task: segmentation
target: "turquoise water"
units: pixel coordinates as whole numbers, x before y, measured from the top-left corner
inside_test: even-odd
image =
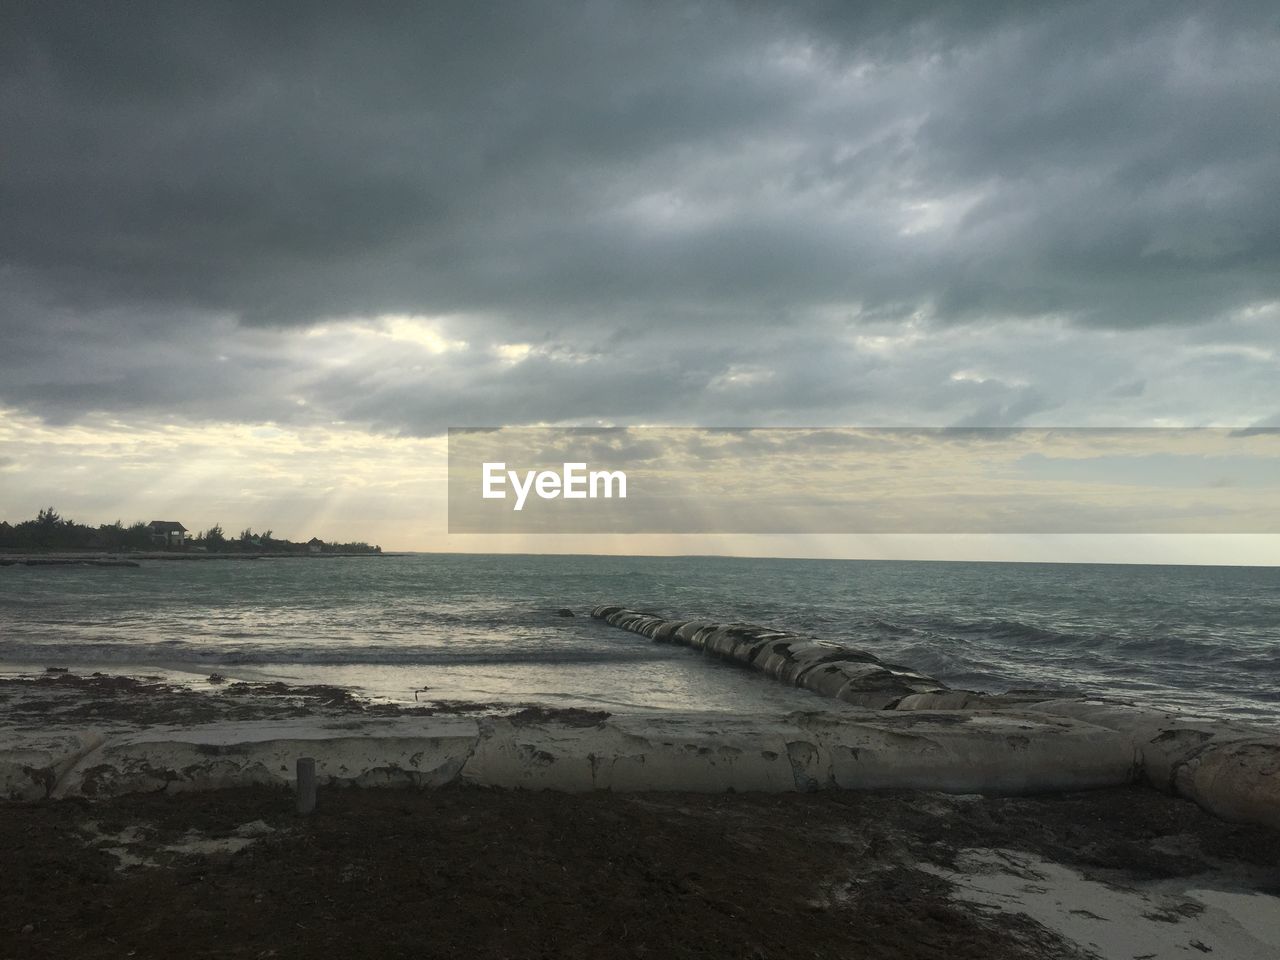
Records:
[[[0,567],[0,669],[12,671],[58,666],[346,683],[378,696],[555,701],[634,707],[770,710],[816,707],[815,697],[682,648],[657,644],[587,619],[591,605],[615,601],[669,615],[761,622],[852,643],[965,688],[992,690],[1050,684],[1086,693],[1120,695],[1204,712],[1280,723],[1280,570],[1269,568],[1189,567],[557,556],[409,555],[377,558],[186,562],[153,561],[136,568]],[[560,606],[575,609],[574,620],[554,616]]]

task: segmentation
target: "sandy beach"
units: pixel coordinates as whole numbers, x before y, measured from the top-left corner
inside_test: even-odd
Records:
[[[1274,956],[1280,837],[1264,829],[1223,824],[1189,804],[1138,787],[1041,798],[981,798],[926,793],[785,795],[560,794],[447,787],[441,791],[325,790],[315,815],[299,819],[283,791],[235,790],[181,797],[135,796],[99,803],[72,801],[11,807],[0,822],[10,879],[0,897],[4,957],[365,957],[745,957],[1024,958],[1225,956],[1241,960]]]
[[[5,804],[0,833],[9,881],[0,891],[0,957],[234,956],[643,957],[1164,958],[1211,955],[1263,960],[1280,952],[1280,833],[1263,826],[1229,823],[1144,785],[1006,797],[924,791],[720,792],[565,792],[487,788],[456,782],[438,789],[345,787],[322,785],[315,814],[299,817],[288,784],[181,792],[155,791]],[[6,731],[95,729],[162,739],[223,730],[310,723],[334,730],[390,722],[506,724],[539,737],[549,730],[599,732],[613,722],[605,713],[549,710],[528,704],[425,702],[412,706],[373,703],[340,688],[226,682],[195,689],[154,679],[53,673],[0,681],[0,714]]]

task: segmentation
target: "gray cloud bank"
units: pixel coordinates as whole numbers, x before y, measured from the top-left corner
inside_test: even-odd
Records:
[[[1280,275],[1280,21],[1269,4],[621,4],[76,4],[6,3],[0,17],[0,123],[8,133],[0,170],[0,401],[60,422],[94,411],[203,420],[347,421],[390,431],[433,433],[450,424],[577,421],[743,423],[1257,422],[1276,417]],[[304,334],[326,323],[396,314],[432,316],[442,336],[467,344],[434,354],[364,336],[357,350]]]
[[[642,428],[516,428],[448,432],[449,533],[648,533],[829,535],[835,533],[936,534],[1193,533],[1280,534],[1280,430],[1007,428],[1003,429],[831,428],[722,429]],[[574,499],[561,495],[572,483]]]

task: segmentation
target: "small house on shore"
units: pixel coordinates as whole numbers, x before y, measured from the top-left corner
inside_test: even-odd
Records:
[[[313,537],[306,544],[310,553],[320,553],[324,546],[324,542],[317,537]]]
[[[183,546],[190,536],[184,525],[175,521],[153,521],[147,524],[148,533],[153,543],[158,546]]]

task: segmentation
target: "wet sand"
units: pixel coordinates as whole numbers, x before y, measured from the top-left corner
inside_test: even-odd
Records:
[[[96,673],[86,676],[51,667],[44,675],[0,677],[0,726],[61,726],[91,723],[105,727],[144,728],[155,725],[197,725],[219,722],[334,717],[380,717],[508,714],[537,706],[526,702],[470,701],[425,698],[412,704],[391,703],[360,696],[345,688],[327,684],[291,684],[267,681],[227,681],[216,674],[192,686],[157,675],[135,676]]]

